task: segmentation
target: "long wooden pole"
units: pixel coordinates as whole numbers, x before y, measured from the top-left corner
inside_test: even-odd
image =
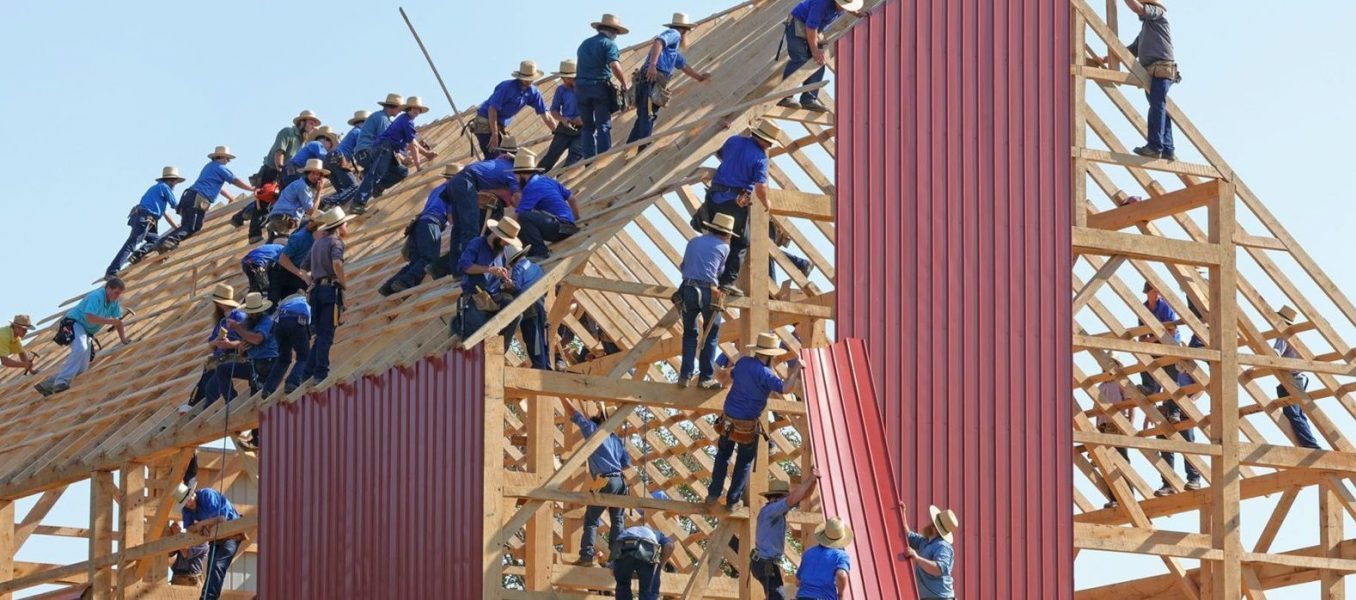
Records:
[[[461,136],[466,137],[467,125],[451,96],[435,64],[403,7],[399,7],[399,11],[404,21],[424,56],[461,127]],[[479,147],[475,140],[467,140],[471,150],[471,155],[480,160]]]

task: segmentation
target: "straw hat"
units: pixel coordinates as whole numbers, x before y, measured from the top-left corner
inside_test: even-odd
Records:
[[[676,29],[693,29],[697,24],[692,23],[686,13],[679,12],[675,12],[672,17],[672,21],[663,26]]]
[[[19,327],[30,330],[35,328],[30,315],[21,314],[15,316],[10,323],[11,327]]]
[[[399,107],[404,105],[404,98],[399,94],[393,93],[389,93],[384,101],[377,102],[379,105],[385,107]]]
[[[493,151],[515,154],[521,149],[518,141],[515,136],[509,135],[501,135],[500,141]]]
[[[564,78],[574,78],[577,73],[577,63],[575,59],[567,59],[561,61],[558,71],[551,74]]]
[[[840,549],[845,548],[852,543],[854,535],[849,525],[839,517],[832,517],[818,527],[815,532],[816,539],[819,544],[827,547]]]
[[[780,496],[785,496],[789,494],[790,490],[790,486],[788,482],[781,480],[772,480],[767,491],[760,494],[765,497]]]
[[[210,299],[213,303],[230,308],[239,308],[240,304],[234,300],[234,290],[232,286],[220,283],[215,285],[210,293],[204,296],[204,298]]]
[[[352,117],[347,122],[350,126],[354,126],[368,119],[370,115],[369,111],[363,110],[357,110]]]
[[[246,295],[244,303],[240,309],[247,314],[257,314],[265,312],[273,305],[272,301],[265,299],[259,292],[251,292]]]
[[[733,231],[735,224],[735,220],[732,215],[724,213],[717,213],[710,222],[703,222],[703,226],[737,237],[740,235]]]
[[[421,98],[417,96],[410,96],[402,107],[401,106],[402,111],[412,109],[410,108],[418,109],[421,114],[424,113],[429,112],[429,108],[423,104]]]
[[[859,10],[864,4],[864,0],[836,0],[839,7],[844,10],[853,11]]]
[[[958,521],[954,511],[948,509],[944,511],[934,506],[929,506],[929,513],[933,524],[941,538],[948,543],[953,543],[954,534],[958,528]]]
[[[182,182],[186,179],[180,175],[178,169],[173,166],[167,166],[162,169],[162,174],[157,180],[174,180]]]
[[[486,226],[493,235],[500,238],[510,245],[517,247],[521,247],[521,243],[517,237],[519,233],[520,227],[519,223],[511,217],[506,217],[500,220],[490,220],[486,222]]]
[[[525,246],[517,248],[505,258],[505,262],[506,266],[512,266],[521,259],[526,257],[531,248]]]
[[[1280,318],[1288,324],[1293,324],[1298,316],[1297,310],[1285,304],[1277,313]]]
[[[337,133],[333,131],[327,126],[320,126],[311,136],[311,140],[316,140],[323,137],[329,139],[333,145],[337,146],[341,138]]]
[[[780,143],[781,130],[776,124],[769,120],[764,119],[759,121],[755,126],[751,127],[750,134],[763,140],[775,146]]]
[[[604,14],[599,21],[590,24],[595,29],[602,27],[607,27],[616,31],[620,34],[628,34],[630,30],[623,26],[619,18],[612,14]]]
[[[533,173],[542,171],[537,164],[537,158],[535,154],[529,151],[523,151],[516,154],[513,166],[512,171],[516,173]]]
[[[314,218],[322,224],[318,229],[321,231],[327,231],[335,228],[356,218],[356,215],[346,215],[342,207],[335,206]]]
[[[293,120],[294,126],[299,126],[301,121],[308,120],[313,120],[318,126],[321,122],[319,118],[312,110],[302,110]]]
[[[516,71],[511,73],[511,76],[520,80],[534,80],[541,77],[543,73],[537,66],[534,60],[525,60],[520,62],[520,68]]]
[[[745,347],[755,354],[774,357],[781,356],[790,352],[790,351],[781,347],[780,341],[774,333],[759,333],[757,340],[757,344]]]
[[[214,159],[221,158],[233,159],[237,157],[233,154],[232,154],[228,146],[217,146],[214,151],[208,155],[208,159]]]
[[[305,164],[303,171],[307,173],[314,172],[318,172],[324,175],[328,176],[331,172],[324,167],[324,162],[320,159],[308,159]]]
[[[452,163],[445,166],[441,176],[444,178],[451,178],[460,173],[463,167],[460,163]]]
[[[194,490],[193,488],[183,483],[179,483],[173,493],[172,498],[175,504],[176,509],[182,509],[185,504]]]

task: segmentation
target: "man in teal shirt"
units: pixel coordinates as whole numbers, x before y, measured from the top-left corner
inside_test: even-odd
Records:
[[[75,307],[66,313],[61,327],[69,325],[71,330],[70,353],[57,374],[36,385],[35,389],[45,396],[66,391],[76,376],[88,369],[91,359],[91,338],[107,325],[115,329],[124,345],[130,343],[121,319],[123,312],[118,300],[125,290],[125,283],[117,277],[108,277],[104,288],[91,292]]]
[[[591,24],[598,33],[584,41],[579,47],[577,53],[576,100],[581,117],[582,157],[588,158],[609,150],[611,146],[612,99],[609,84],[611,76],[615,75],[622,91],[626,89],[627,83],[620,65],[620,50],[615,41],[616,37],[630,32],[615,15],[605,14],[600,21]]]

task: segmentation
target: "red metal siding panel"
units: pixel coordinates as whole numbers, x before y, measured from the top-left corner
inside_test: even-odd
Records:
[[[900,498],[875,389],[864,343],[858,339],[849,339],[824,349],[804,351],[806,400],[811,430],[810,438],[823,481],[820,491],[826,515],[843,518],[854,528],[854,543],[848,550],[853,559],[854,571],[850,578],[849,597],[910,600],[916,597],[911,565],[905,557],[906,537],[899,509]]]
[[[870,281],[868,286],[838,286],[838,335],[863,338],[878,369],[874,375],[902,497],[916,507],[932,503],[954,507],[963,519],[957,554],[958,596],[970,598],[1068,598],[1072,596],[1072,505],[1070,406],[1058,389],[1070,376],[1069,81],[1064,58],[1069,42],[1069,6],[1062,0],[957,0],[950,2],[890,0],[841,40],[838,55],[837,264],[841,281]]]
[[[479,350],[422,360],[404,371],[398,369],[306,397],[293,404],[272,407],[263,415],[262,430],[267,448],[261,453],[259,591],[260,598],[480,598],[481,572],[484,400],[484,363]]]

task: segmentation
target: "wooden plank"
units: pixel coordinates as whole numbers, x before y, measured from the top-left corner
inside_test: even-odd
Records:
[[[771,214],[777,216],[802,218],[819,221],[834,221],[834,199],[831,195],[810,193],[784,189],[769,189],[768,195],[772,205]]]
[[[529,589],[545,589],[550,586],[551,567],[554,551],[554,519],[550,510],[537,510],[527,524],[526,537],[524,585]],[[528,470],[542,480],[554,468],[555,434],[555,398],[539,398],[528,403],[527,419],[530,429],[527,440]]]
[[[1213,582],[1215,593],[1221,597],[1238,598],[1242,596],[1241,581],[1242,557],[1240,507],[1239,439],[1237,433],[1239,419],[1238,388],[1228,377],[1213,377],[1209,384],[1212,424],[1208,432],[1211,442],[1221,446],[1223,454],[1211,461],[1212,482],[1211,537],[1214,546],[1222,551],[1221,564],[1215,567]],[[1236,228],[1234,196],[1234,186],[1227,182],[1219,185],[1218,200],[1209,207],[1209,233],[1211,242],[1220,246],[1222,261],[1210,269],[1210,346],[1221,349],[1217,367],[1221,373],[1234,374],[1239,372],[1238,353],[1233,331],[1238,318],[1236,261],[1232,237]]]
[[[1216,179],[1226,179],[1228,178],[1213,166],[1207,165],[1148,158],[1132,154],[1124,154],[1084,148],[1076,155],[1087,160],[1100,163],[1118,165],[1128,165],[1143,169],[1177,174]]]
[[[15,556],[20,546],[16,544],[15,521],[15,501],[6,499],[0,499],[0,581],[6,581],[12,579],[15,575]],[[0,594],[0,600],[12,600],[12,594],[5,592]]]
[[[1319,518],[1320,538],[1318,546],[1324,557],[1330,559],[1339,558],[1338,550],[1344,536],[1344,514],[1336,493],[1331,485],[1324,485],[1319,487]],[[1325,570],[1320,574],[1320,600],[1346,600],[1344,577],[1337,571]],[[1345,486],[1345,481],[1338,484]]]
[[[670,383],[614,379],[597,376],[508,367],[505,371],[505,391],[512,396],[532,396],[551,393],[570,398],[615,402],[630,405],[639,404],[652,407],[672,408],[696,414],[715,414],[720,412],[727,390],[704,390],[696,387],[680,388]],[[767,410],[786,415],[805,415],[804,403],[771,398]]]
[[[113,505],[115,501],[110,489],[114,489],[112,471],[96,471],[90,477],[90,515],[89,556],[87,576],[91,584],[91,597],[95,600],[107,600],[113,597],[112,574],[106,565],[99,565],[96,561],[106,559],[113,551]]]
[[[489,433],[501,431],[505,413],[504,396],[504,367],[502,358],[505,351],[502,337],[494,335],[483,340],[485,402],[484,417],[486,435],[483,436],[482,464],[483,482],[483,507],[482,524],[485,543],[482,560],[482,599],[489,600],[497,597],[503,586],[503,557],[506,534],[501,530],[502,518],[500,513],[504,489],[500,474],[503,470],[503,448],[505,441],[502,436]],[[516,528],[507,535],[516,533]]]
[[[1144,236],[1087,228],[1073,228],[1073,251],[1077,254],[1090,254],[1108,256],[1124,255],[1131,258],[1193,266],[1208,266],[1218,264],[1221,259],[1221,252],[1218,245]]]
[[[1138,202],[1088,216],[1087,228],[1115,231],[1201,207],[1217,199],[1219,195],[1219,180],[1213,180]]]
[[[140,546],[145,542],[146,464],[130,463],[120,471],[120,480],[118,548],[126,548]],[[120,600],[127,599],[129,588],[135,581],[135,572],[129,569],[129,564],[124,561],[118,564],[115,596]]]
[[[1210,537],[1202,534],[1120,527],[1082,523],[1075,523],[1075,547],[1083,549],[1209,560],[1218,560],[1222,553],[1211,546]]]

